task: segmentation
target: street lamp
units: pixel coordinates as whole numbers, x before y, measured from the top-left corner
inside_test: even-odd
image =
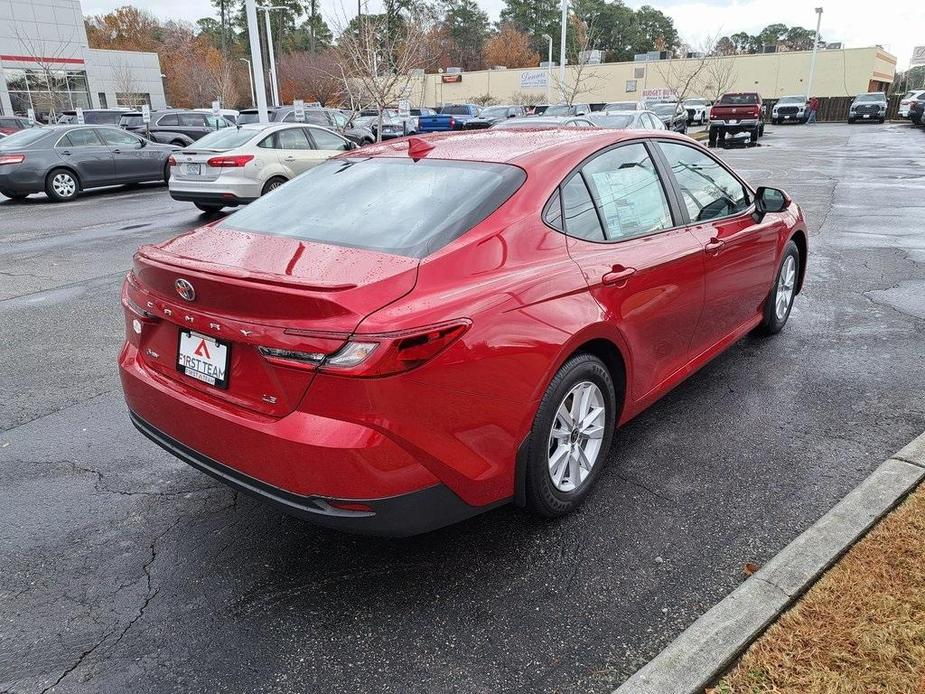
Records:
[[[271,90],[274,106],[280,106],[280,97],[276,71],[273,41],[271,29],[271,25],[269,12],[275,10],[284,10],[288,8],[280,6],[258,6],[258,9],[265,12],[265,25],[270,65]]]
[[[566,102],[565,89],[565,64],[566,40],[567,22],[568,0],[561,0],[561,19],[560,42],[560,60],[559,73],[561,96],[563,102]]]
[[[814,36],[813,47],[809,76],[807,86],[807,91],[806,98],[808,99],[812,97],[812,93],[814,76],[816,60],[819,43],[819,35],[822,15],[823,11],[823,7],[816,7],[815,11],[817,15],[817,24]]]
[[[239,58],[240,61],[247,63],[248,67],[248,73],[250,88],[252,99],[252,105],[255,105],[256,101],[254,86],[253,74],[251,62],[248,58]]]
[[[551,80],[552,60],[553,40],[551,35],[543,33],[542,38],[548,41],[547,77],[546,94],[546,101],[549,105],[551,97]]]

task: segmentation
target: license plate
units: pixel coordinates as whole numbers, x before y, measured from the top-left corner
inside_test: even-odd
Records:
[[[870,114],[863,114],[863,118],[869,118],[870,116]]]
[[[785,115],[784,118],[786,120],[788,120],[792,118],[793,117],[789,115]]]
[[[179,336],[179,342],[177,364],[177,369],[186,375],[218,388],[228,388],[228,375],[227,371],[229,346],[211,337],[194,332],[181,330]]]
[[[737,125],[739,121],[736,119],[731,119],[727,121],[727,124],[732,125]]]
[[[184,165],[184,171],[185,175],[200,175],[201,169],[201,165],[197,163],[195,164],[188,164],[190,163]]]

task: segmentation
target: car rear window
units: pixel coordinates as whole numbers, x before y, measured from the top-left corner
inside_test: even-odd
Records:
[[[255,112],[241,112],[237,119],[237,124],[240,125],[259,122],[259,117],[258,112],[254,111]]]
[[[0,140],[0,149],[7,149],[28,146],[47,135],[49,130],[42,128],[30,128],[15,132]]]
[[[596,126],[607,128],[618,128],[620,129],[629,127],[633,123],[634,117],[631,115],[597,115],[591,114],[590,119]]]
[[[479,223],[506,201],[522,184],[526,177],[522,169],[507,164],[442,160],[414,160],[403,158],[346,158],[328,161],[295,178],[279,190],[262,197],[224,220],[219,228],[293,237],[305,240],[421,258],[441,248]]]
[[[122,112],[87,111],[84,114],[84,122],[87,124],[118,124],[122,116]]]
[[[754,94],[726,94],[721,97],[720,103],[726,105],[741,105],[758,104],[758,97]]]
[[[142,114],[134,114],[132,115],[122,116],[119,123],[120,127],[129,127],[144,126],[144,121]]]
[[[470,108],[466,106],[462,105],[451,105],[442,107],[439,112],[446,115],[470,115],[471,113]]]
[[[229,149],[241,146],[253,138],[263,130],[251,129],[253,128],[241,129],[233,127],[229,127],[209,133],[198,140],[190,147],[197,149],[203,148],[212,149]]]

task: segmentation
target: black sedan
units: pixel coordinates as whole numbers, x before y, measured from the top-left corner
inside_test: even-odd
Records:
[[[65,125],[23,130],[4,138],[0,144],[0,194],[15,199],[44,191],[51,200],[58,202],[72,200],[85,188],[166,180],[169,176],[168,156],[179,148],[150,142],[115,126]]]
[[[687,110],[680,104],[676,102],[665,102],[663,103],[655,103],[649,105],[649,110],[655,113],[662,121],[666,129],[681,133],[686,133],[688,116]]]

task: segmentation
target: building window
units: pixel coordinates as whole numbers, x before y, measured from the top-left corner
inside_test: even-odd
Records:
[[[627,80],[626,83],[625,90],[627,93],[636,92],[637,90],[637,80]]]
[[[7,86],[14,112],[25,115],[30,107],[34,109],[38,120],[45,122],[53,121],[64,110],[70,110],[79,107],[90,108],[90,97],[87,87],[86,71],[28,69],[28,70],[6,70]]]
[[[635,67],[634,70],[634,79],[643,79],[645,76],[645,67]]]
[[[101,109],[105,109],[108,108],[108,103],[106,95],[104,92],[99,92],[98,95],[99,104]]]
[[[117,93],[116,96],[117,104],[121,106],[126,106],[134,108],[140,108],[140,106],[145,105],[151,106],[151,98],[149,93]]]

